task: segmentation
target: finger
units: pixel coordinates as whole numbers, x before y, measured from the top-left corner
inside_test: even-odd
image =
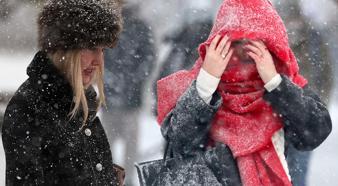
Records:
[[[254,45],[248,44],[249,45],[245,45],[245,48],[254,53],[258,56],[259,56],[263,57],[263,54],[261,50]]]
[[[256,64],[260,62],[261,60],[260,56],[258,56],[258,55],[254,53],[249,51],[249,52],[246,53],[254,60]]]
[[[230,49],[223,61],[224,63],[228,63],[233,54],[234,50],[235,49]]]
[[[219,42],[219,40],[221,37],[218,33],[212,41],[210,45],[210,48],[213,50],[215,50],[216,47],[218,42]]]
[[[264,48],[267,48],[266,44],[261,40],[258,40],[258,42],[260,45],[261,46]]]
[[[266,53],[266,49],[267,49],[265,45],[262,41],[256,41],[250,40],[250,44],[251,43],[255,46],[260,49],[263,54],[264,54],[265,51]]]
[[[259,40],[260,45],[263,51],[265,52],[269,52],[268,48],[265,43],[261,40]]]
[[[224,36],[221,40],[216,49],[217,52],[220,53],[221,53],[225,46],[229,38],[227,37],[229,36]]]
[[[263,46],[267,46],[265,44],[262,40],[258,40],[258,42]]]
[[[222,57],[226,55],[227,55],[228,52],[229,54],[230,45],[231,47],[231,43],[229,40],[224,47],[221,53]]]

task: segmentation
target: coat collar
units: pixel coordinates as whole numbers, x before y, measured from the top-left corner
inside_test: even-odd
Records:
[[[35,86],[42,97],[48,99],[52,101],[61,100],[65,100],[71,103],[73,92],[70,83],[66,79],[58,70],[54,65],[50,59],[48,58],[46,53],[39,51],[34,57],[27,69],[27,74],[29,78],[33,80]]]

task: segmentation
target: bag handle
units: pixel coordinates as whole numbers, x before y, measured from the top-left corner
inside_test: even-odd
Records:
[[[165,144],[165,149],[163,157],[163,162],[165,166],[166,164],[167,161],[166,161],[169,155],[169,158],[172,158],[173,157],[173,153],[171,148],[169,147],[171,146],[170,143],[169,139],[168,138],[166,145]]]

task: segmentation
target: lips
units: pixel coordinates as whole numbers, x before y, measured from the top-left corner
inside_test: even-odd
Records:
[[[94,71],[96,69],[92,68],[88,68],[90,69],[86,69],[85,68],[84,73],[86,76],[90,76]]]

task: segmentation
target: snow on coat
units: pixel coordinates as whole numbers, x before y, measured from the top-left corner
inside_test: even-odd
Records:
[[[38,52],[27,70],[29,77],[21,86],[15,94],[8,105],[6,110],[2,132],[2,137],[6,159],[6,185],[100,185],[118,185],[116,172],[113,168],[112,156],[106,135],[100,121],[96,115],[96,93],[93,88],[89,88],[86,92],[89,108],[89,116],[85,127],[80,132],[79,129],[82,125],[83,118],[78,115],[70,121],[68,116],[73,98],[71,86],[46,56],[45,52]]]
[[[196,77],[203,62],[205,54],[205,46],[210,44],[211,40],[218,34],[223,36],[228,35],[233,40],[238,40],[246,38],[255,40],[258,39],[264,41],[269,50],[276,58],[276,67],[279,73],[288,77],[283,79],[286,81],[289,79],[300,87],[304,87],[307,82],[302,76],[298,74],[298,66],[295,57],[288,44],[288,40],[285,27],[282,21],[274,9],[269,1],[258,0],[250,1],[245,0],[239,1],[228,0],[223,2],[217,16],[216,22],[207,41],[201,44],[199,49],[200,57],[191,71],[181,71],[163,79],[158,82],[158,120],[160,124],[164,118],[177,104],[177,101],[182,94]],[[280,165],[275,161],[276,157],[273,159],[268,158],[274,150],[272,149],[267,153],[261,153],[260,157],[266,162],[270,162],[269,166],[276,167],[272,169],[278,178],[272,178],[268,173],[262,177],[268,182],[277,180],[282,179],[284,185],[291,185]],[[253,184],[252,179],[259,177],[254,175],[255,170],[250,171],[241,171],[243,184],[248,185]],[[239,138],[233,144],[224,142],[231,147],[235,156],[240,148],[234,148],[236,144],[242,146],[245,140]],[[328,113],[320,116],[326,118],[325,122],[321,124],[329,126],[324,131],[329,133],[331,123]],[[241,170],[245,170],[246,164],[250,162],[248,158],[247,161],[239,161]],[[264,138],[265,132],[258,136],[257,142]],[[324,140],[328,134],[323,136],[319,136]],[[298,99],[303,100],[303,98],[298,96]],[[236,135],[231,139],[236,140]],[[261,162],[256,158],[255,162]],[[298,116],[301,118],[306,116]],[[241,149],[245,151],[249,149]],[[256,183],[260,182],[256,179]],[[271,139],[271,136],[266,139]],[[264,168],[260,168],[262,171]],[[323,109],[326,110],[325,106]]]

